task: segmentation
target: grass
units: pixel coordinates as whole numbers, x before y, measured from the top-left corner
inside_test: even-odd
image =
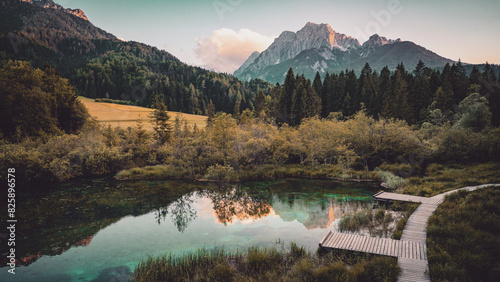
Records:
[[[419,204],[415,203],[401,202],[396,202],[391,205],[385,206],[385,209],[380,209],[374,210],[370,209],[358,211],[354,213],[345,215],[339,222],[338,226],[340,231],[358,232],[363,229],[365,229],[369,232],[370,236],[389,236],[394,239],[400,239],[402,232],[407,221]],[[395,225],[392,224],[397,221]],[[393,214],[397,211],[396,215]]]
[[[133,276],[133,281],[395,281],[400,271],[396,258],[386,257],[356,253],[334,252],[326,253],[321,252],[311,253],[293,243],[288,250],[279,250],[275,247],[269,248],[260,248],[250,247],[246,251],[228,252],[221,248],[211,249],[201,249],[196,252],[178,256],[174,256],[170,254],[155,258],[150,258],[140,263]]]
[[[128,127],[133,127],[140,121],[146,130],[152,131],[153,129],[151,122],[150,116],[153,111],[153,109],[137,106],[97,102],[93,99],[80,96],[79,99],[86,107],[92,117],[95,117],[98,122],[105,124],[109,124],[113,127],[120,127],[124,129]],[[181,115],[191,127],[196,124],[198,128],[204,128],[206,125],[206,116],[188,114],[180,113]],[[178,113],[169,111],[172,123]]]
[[[485,188],[474,192],[460,191],[447,196],[444,203],[440,205],[430,218],[427,229],[428,234],[427,241],[430,276],[433,281],[500,281],[500,204],[500,188]]]
[[[407,194],[429,197],[451,190],[463,187],[491,183],[500,183],[500,163],[486,163],[484,164],[458,165],[454,164],[443,165],[439,164],[431,164],[427,167],[425,176],[421,177],[410,177],[402,190],[402,193]]]
[[[406,179],[403,178],[396,175],[389,171],[385,171],[377,169],[378,170],[376,170],[379,176],[382,180],[383,181],[382,186],[383,186],[390,189],[394,189],[402,187],[406,182]]]
[[[115,177],[120,180],[135,179],[177,179],[181,178],[190,179],[197,179],[204,178],[224,182],[280,178],[307,178],[326,179],[362,181],[367,181],[378,180],[378,176],[377,172],[371,171],[362,171],[350,170],[345,172],[337,165],[321,165],[314,167],[296,164],[290,164],[277,166],[271,164],[267,164],[254,167],[241,167],[237,169],[233,169],[228,166],[216,165],[206,168],[195,167],[193,171],[202,173],[189,174],[187,170],[182,168],[177,168],[172,165],[165,165],[149,166],[141,168],[136,168],[120,171]]]
[[[183,168],[171,165],[157,165],[155,166],[147,166],[139,168],[134,168],[126,170],[121,171],[117,173],[115,177],[120,180],[150,179],[151,180],[174,179],[181,179],[188,178],[189,171]]]

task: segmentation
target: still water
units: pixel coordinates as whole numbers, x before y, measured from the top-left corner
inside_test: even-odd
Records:
[[[17,202],[16,255],[18,262],[15,275],[8,274],[6,243],[2,242],[2,264],[0,270],[0,281],[126,281],[140,261],[149,257],[169,253],[180,254],[202,248],[222,247],[235,250],[255,246],[288,245],[291,241],[315,251],[320,240],[329,228],[336,228],[339,219],[346,213],[369,207],[373,204],[372,196],[378,189],[376,184],[341,182],[322,180],[285,179],[273,181],[230,184],[199,183],[188,181],[137,181],[123,182],[106,180],[86,180],[51,188],[52,192],[17,192]]]

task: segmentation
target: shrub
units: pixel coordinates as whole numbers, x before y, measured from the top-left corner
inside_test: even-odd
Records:
[[[406,180],[405,179],[395,175],[393,173],[386,171],[378,170],[379,169],[376,170],[380,178],[384,181],[382,185],[388,188],[393,189],[399,188],[403,186],[406,182]]]
[[[205,174],[205,178],[211,180],[215,180],[228,182],[232,180],[237,180],[237,176],[234,171],[232,167],[228,165],[223,165],[217,164],[211,166],[207,169],[207,173]]]

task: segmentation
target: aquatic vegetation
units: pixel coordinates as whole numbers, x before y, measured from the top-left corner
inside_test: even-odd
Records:
[[[394,216],[392,211],[387,211],[383,209],[379,209],[375,211],[371,209],[366,209],[345,215],[344,217],[340,219],[338,227],[340,231],[358,232],[363,229],[367,229],[371,236],[386,236],[391,233],[393,229],[392,224],[394,221]]]
[[[349,280],[366,281],[396,281],[400,271],[395,258],[364,254],[323,253],[319,252],[314,253],[308,252],[304,248],[292,243],[290,249],[280,250],[275,247],[269,248],[259,248],[251,247],[244,251],[228,252],[221,248],[208,249],[204,248],[192,253],[176,256],[169,254],[154,258],[150,258],[139,263],[132,278],[133,281],[290,281],[345,281]]]

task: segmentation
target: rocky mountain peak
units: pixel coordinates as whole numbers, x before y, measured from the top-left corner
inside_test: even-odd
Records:
[[[51,0],[20,0],[18,1],[30,3],[34,5],[36,5],[43,8],[50,9],[61,10],[67,13],[71,14],[88,21],[88,19],[85,14],[81,9],[75,9],[63,8],[62,6],[55,3]]]
[[[363,43],[362,47],[373,47],[382,46],[387,44],[391,44],[396,42],[400,42],[401,41],[399,38],[395,40],[389,40],[385,37],[382,37],[377,34],[375,34],[371,36],[370,37],[365,43]]]
[[[240,75],[243,69],[250,69],[253,73],[271,65],[275,65],[295,57],[301,52],[305,50],[326,48],[331,49],[339,49],[343,51],[357,48],[361,46],[358,40],[344,34],[338,33],[332,29],[330,25],[323,23],[319,24],[308,22],[303,28],[296,32],[289,31],[285,31],[280,34],[268,48],[255,58],[255,55],[249,57],[239,69],[235,73],[236,76]]]
[[[329,49],[336,47],[344,50],[352,48],[356,48],[360,46],[359,42],[358,40],[344,34],[337,33],[329,24],[319,24],[308,22],[303,28],[296,33],[297,39],[303,41],[307,41],[311,44],[315,45],[314,48],[318,48],[324,46],[331,48]]]

